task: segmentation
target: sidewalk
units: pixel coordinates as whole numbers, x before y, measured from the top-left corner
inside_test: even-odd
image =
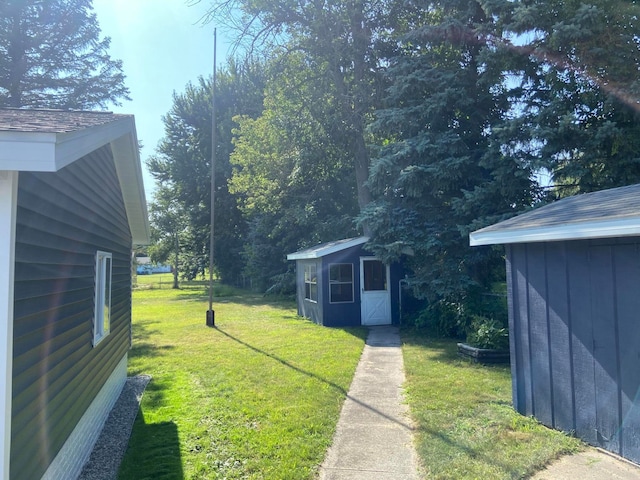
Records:
[[[531,480],[569,480],[573,479],[588,480],[599,480],[603,479],[620,480],[640,480],[640,468],[634,464],[614,455],[601,450],[589,447],[588,449],[573,455],[564,456],[533,476]]]
[[[373,478],[380,480],[418,480],[418,458],[413,445],[413,431],[407,405],[403,402],[402,387],[405,378],[399,333],[398,328],[391,325],[371,328],[351,386],[341,412],[333,442],[320,469],[320,480],[369,480]]]

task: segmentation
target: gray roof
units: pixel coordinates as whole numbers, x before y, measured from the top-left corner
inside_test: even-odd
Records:
[[[594,238],[601,238],[640,235],[640,184],[636,184],[602,191],[578,195],[560,200],[488,227],[473,232],[470,236],[471,245],[480,245]]]
[[[130,117],[127,115],[115,114],[111,112],[80,111],[68,110],[33,109],[1,108],[0,113],[0,131],[59,133],[71,132],[105,124],[123,118]]]
[[[287,260],[292,260],[313,259],[318,258],[359,245],[366,243],[369,239],[369,237],[356,237],[354,238],[349,238],[316,245],[316,246],[287,255]]]
[[[0,171],[35,172],[56,172],[105,145],[109,145],[116,169],[134,242],[139,245],[149,243],[150,232],[135,123],[133,115],[123,115],[106,112],[71,111],[60,110],[0,108]]]

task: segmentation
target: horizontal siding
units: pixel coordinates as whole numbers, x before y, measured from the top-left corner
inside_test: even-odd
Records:
[[[16,260],[12,426],[11,479],[40,478],[119,361],[125,355],[130,343],[131,275],[131,236],[110,150],[107,146],[55,173],[20,173],[16,242]],[[93,332],[95,257],[97,249],[113,253],[112,307],[111,334],[94,349],[92,345]]]

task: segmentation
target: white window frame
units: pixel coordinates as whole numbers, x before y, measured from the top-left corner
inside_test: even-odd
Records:
[[[109,335],[110,331],[110,326],[112,278],[112,252],[97,251],[96,254],[94,305],[93,340],[93,347],[97,346],[101,341]]]
[[[350,303],[354,303],[355,299],[354,284],[354,271],[353,264],[344,262],[342,263],[334,263],[329,265],[329,298],[331,304]],[[341,301],[334,301],[333,299],[331,285],[351,285],[351,300]],[[342,266],[349,266],[351,271],[351,281],[347,282],[342,281],[338,280],[332,280],[331,275],[331,271],[332,267],[340,267]]]
[[[308,264],[304,266],[304,279],[305,293],[304,291],[305,300],[314,303],[318,303],[318,296],[317,273],[317,266],[314,262],[314,264]],[[315,300],[312,296],[315,291]],[[307,295],[307,289],[309,294]],[[308,290],[307,285],[309,285]]]

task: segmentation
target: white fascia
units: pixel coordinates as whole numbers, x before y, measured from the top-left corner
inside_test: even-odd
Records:
[[[0,236],[0,272],[4,272],[0,277],[0,456],[0,474],[3,479],[9,479],[11,435],[12,385],[13,340],[14,294],[14,276],[16,221],[18,178],[19,174],[15,171],[0,170],[0,232],[4,232]]]
[[[339,243],[314,249],[313,248],[287,255],[287,260],[296,260],[315,259],[362,244],[366,243],[369,239],[369,237],[359,237],[347,242]]]
[[[117,173],[123,196],[126,211],[132,236],[132,240],[135,245],[148,245],[150,241],[150,229],[148,219],[148,213],[142,172],[139,154],[138,143],[134,124],[130,131],[111,142],[111,147]]]
[[[0,133],[0,171],[5,170],[41,172],[55,172],[61,169],[104,145],[110,144],[114,158],[116,169],[121,187],[134,244],[144,245],[150,243],[150,232],[147,207],[134,118],[127,116],[105,124],[66,133],[4,131]]]
[[[540,242],[621,237],[640,236],[640,217],[635,217],[620,219],[610,219],[598,221],[583,222],[543,227],[502,230],[492,229],[487,231],[479,230],[470,234],[470,245],[475,246],[499,244],[527,243]]]
[[[55,172],[100,147],[136,129],[132,117],[126,117],[105,124],[66,133],[38,132],[6,131],[0,132],[0,170],[47,172]]]
[[[4,131],[0,133],[0,170],[7,171],[30,171],[49,172],[56,171],[55,165],[56,147],[56,133],[50,133],[24,132]]]

